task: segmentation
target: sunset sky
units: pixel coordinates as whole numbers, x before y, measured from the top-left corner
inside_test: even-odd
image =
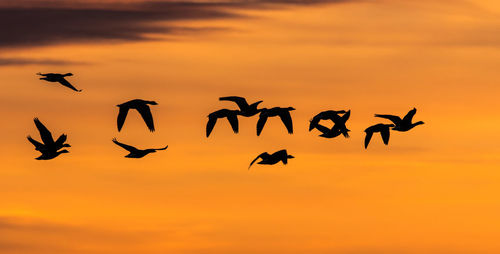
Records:
[[[500,254],[500,98],[500,2],[493,0],[432,0],[410,1],[384,0],[281,0],[175,1],[113,0],[102,1],[36,0],[0,0],[0,106],[2,138],[0,176],[0,253],[4,254],[285,254]],[[262,107],[293,106],[294,135],[288,135],[279,119],[270,119],[260,137],[254,133],[258,117],[240,118],[240,133],[235,135],[226,121],[219,122],[209,138],[204,137],[207,114],[222,108],[237,109],[233,103],[217,101],[220,96],[242,95],[252,102],[263,99]],[[426,123],[407,132],[393,132],[388,146],[384,145],[378,133],[365,151],[363,144],[365,127],[389,121],[374,117],[374,113],[404,115],[415,106],[418,110],[414,120]],[[309,119],[319,112],[331,109],[350,109],[350,138],[325,139],[308,130]],[[40,139],[32,118],[37,117],[57,136],[66,132],[71,151],[47,162],[33,159],[40,155],[26,139],[26,135]],[[137,112],[130,111],[121,133],[116,130],[117,104],[137,98],[159,102],[151,107],[157,131],[150,133]],[[274,152],[283,148],[296,157],[286,165],[255,165],[247,171],[251,159],[263,152]],[[114,139],[142,148],[169,146],[167,150],[136,159],[123,158],[128,153],[110,141]],[[38,79],[37,72],[74,73],[67,79],[84,92],[79,93]]]

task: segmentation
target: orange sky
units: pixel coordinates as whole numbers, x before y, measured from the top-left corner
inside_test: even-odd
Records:
[[[154,21],[156,26],[200,28],[177,33],[147,34],[155,40],[116,39],[90,42],[83,39],[51,41],[42,46],[32,45],[0,44],[0,71],[3,91],[0,95],[3,141],[0,150],[3,163],[0,172],[0,253],[12,254],[189,253],[267,253],[406,254],[421,253],[480,254],[499,253],[500,214],[500,150],[499,49],[500,4],[493,1],[423,1],[412,3],[390,0],[375,1],[353,1],[305,6],[284,4],[268,8],[235,8],[242,17],[226,17]],[[278,120],[270,119],[260,138],[255,135],[256,117],[240,119],[240,134],[234,136],[227,122],[218,123],[209,139],[205,138],[206,117],[211,111],[235,105],[218,101],[218,96],[245,95],[250,101],[263,100],[262,107],[293,106],[294,134],[289,136]],[[382,121],[373,117],[374,113],[403,115],[414,106],[418,109],[415,119],[427,123],[405,133],[393,133],[388,146],[384,146],[378,136],[374,136],[368,150],[363,149],[364,128]],[[323,139],[307,130],[310,117],[326,109],[352,109],[348,123],[352,138]],[[70,152],[50,161],[33,160],[39,155],[26,140],[27,135],[38,136],[32,117],[39,117],[54,134],[67,133]],[[117,104],[136,98],[155,100],[160,104],[152,107],[157,131],[150,134],[138,114],[131,112],[121,132],[116,131]],[[296,157],[286,165],[246,167],[254,157],[264,151],[273,152],[283,148]],[[138,160],[123,158],[126,152],[110,142],[112,138],[140,147],[159,147],[169,144],[169,149]],[[71,80],[81,93],[39,81],[36,72],[73,72]],[[1,64],[3,59],[14,60],[18,63]]]

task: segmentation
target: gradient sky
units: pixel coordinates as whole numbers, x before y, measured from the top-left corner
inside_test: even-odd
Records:
[[[500,99],[498,67],[500,63],[500,4],[496,1],[398,1],[394,0],[236,1],[89,1],[7,0],[0,3],[0,54],[2,134],[0,178],[0,254],[126,254],[138,253],[255,254],[307,253],[364,254],[487,254],[500,253],[500,171]],[[255,136],[256,117],[240,119],[240,135],[234,135],[225,121],[218,124],[209,139],[204,137],[208,113],[234,104],[218,101],[218,96],[241,95],[252,101],[263,100],[262,107],[293,106],[294,135],[288,135],[278,119],[270,120],[260,137]],[[372,116],[376,113],[402,115],[415,106],[418,110],[415,119],[426,123],[406,133],[393,133],[388,147],[375,135],[367,151],[363,148],[364,128],[383,121]],[[310,117],[326,109],[351,109],[351,138],[324,139],[307,130]],[[25,136],[39,137],[32,118],[39,117],[55,136],[67,132],[70,152],[50,161],[33,160],[38,155]],[[116,129],[117,104],[136,98],[158,101],[152,109],[158,131],[150,133],[136,112],[131,112],[120,134]],[[288,165],[256,166],[247,171],[248,163],[263,151],[273,152],[285,148],[296,157]],[[127,152],[111,143],[112,138],[140,147],[159,147],[169,144],[169,149],[138,160],[122,158]],[[37,72],[73,72],[72,83],[84,92],[80,93],[38,80]]]

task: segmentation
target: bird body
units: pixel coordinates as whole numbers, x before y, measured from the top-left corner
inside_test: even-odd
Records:
[[[409,130],[413,128],[418,125],[424,124],[424,122],[420,121],[413,123],[412,122],[413,117],[416,113],[416,108],[414,108],[408,112],[402,119],[398,116],[391,115],[375,114],[375,117],[378,117],[387,119],[393,122],[395,126],[391,129],[397,131],[404,132]]]
[[[259,113],[260,109],[257,108],[259,104],[263,102],[264,101],[258,101],[252,104],[248,104],[248,103],[245,98],[237,96],[229,96],[225,97],[220,97],[219,100],[224,101],[230,101],[235,102],[238,106],[240,110],[239,115],[246,117],[250,117],[255,115]]]
[[[294,156],[288,154],[286,150],[284,149],[271,154],[270,154],[266,152],[262,153],[253,160],[250,164],[248,170],[259,158],[262,160],[256,163],[258,164],[268,165],[272,165],[276,164],[281,161],[282,163],[286,165],[288,161],[288,159],[294,158]]]
[[[366,136],[365,137],[365,142],[364,144],[366,149],[371,139],[372,135],[376,132],[380,132],[382,138],[385,145],[388,145],[390,134],[390,128],[396,126],[393,124],[376,124],[365,129]]]
[[[119,108],[119,113],[117,119],[117,125],[119,132],[122,128],[128,113],[129,109],[134,109],[138,111],[151,132],[155,131],[154,123],[150,108],[148,105],[157,105],[156,101],[148,101],[140,99],[136,99],[117,105]]]
[[[49,151],[42,152],[42,155],[34,159],[39,160],[49,160],[54,158],[58,156],[63,153],[69,153],[69,151],[65,149],[64,150],[56,151],[51,150]]]
[[[45,74],[39,73],[36,74],[43,77],[39,79],[42,80],[44,80],[50,82],[57,82],[64,86],[65,86],[77,92],[81,92],[82,90],[77,89],[70,83],[64,78],[68,76],[73,76],[73,74],[71,73],[62,74],[54,73],[47,73]]]
[[[228,120],[231,126],[234,133],[238,133],[239,129],[238,119],[237,116],[239,115],[240,111],[236,110],[223,109],[216,111],[209,114],[208,117],[209,118],[206,127],[206,137],[209,137],[218,119],[225,118]]]
[[[293,124],[290,112],[291,111],[295,110],[295,108],[291,107],[284,108],[280,107],[275,107],[269,109],[265,108],[261,109],[258,122],[257,123],[257,135],[258,137],[261,133],[268,118],[270,117],[274,117],[279,116],[281,120],[287,129],[287,130],[289,134],[293,134]]]
[[[129,158],[141,158],[151,153],[153,153],[159,150],[165,150],[168,148],[168,144],[167,146],[163,148],[151,149],[138,149],[132,146],[124,144],[120,142],[119,142],[115,139],[112,140],[112,141],[119,146],[123,148],[128,151],[129,151],[129,154],[124,157]]]

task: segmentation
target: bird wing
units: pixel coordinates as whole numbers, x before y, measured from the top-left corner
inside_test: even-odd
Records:
[[[211,116],[209,116],[209,119],[206,126],[206,137],[210,137],[209,136],[211,133],[217,121],[217,117]]]
[[[330,132],[331,130],[331,129],[322,125],[318,123],[316,126],[316,130],[317,129],[324,134],[325,133]]]
[[[378,117],[387,119],[391,121],[395,124],[397,125],[403,120],[398,116],[391,115],[375,114],[375,117]]]
[[[238,119],[236,114],[230,114],[226,116],[228,117],[227,118],[231,126],[234,133],[238,133],[239,129]]]
[[[350,115],[351,111],[349,110],[341,117],[339,118],[342,119],[343,122],[346,122],[350,117]]]
[[[151,132],[154,132],[155,130],[153,119],[153,117],[150,110],[150,107],[146,105],[141,106],[137,108],[137,110],[140,114]]]
[[[365,149],[366,149],[372,137],[373,133],[374,132],[369,131],[366,131],[365,142],[364,140]]]
[[[250,164],[248,168],[249,170],[251,166],[260,158],[262,158],[262,156],[267,155],[269,154],[267,152],[263,152],[265,153],[262,153],[255,158]]]
[[[137,152],[138,150],[138,149],[132,146],[121,143],[116,140],[116,138],[112,139],[112,141],[116,144],[129,151],[130,152]]]
[[[388,126],[387,128],[385,128],[381,131],[381,135],[384,143],[386,145],[388,144],[390,135],[390,130]]]
[[[291,116],[289,111],[287,111],[279,114],[279,116],[287,129],[289,134],[293,134],[293,125]]]
[[[417,108],[414,108],[408,112],[406,116],[404,116],[403,121],[411,123],[413,116],[415,115],[417,110],[415,109]]]
[[[65,134],[61,134],[63,135],[60,135],[58,139],[55,142],[55,146],[58,150],[58,148],[62,148],[63,145],[67,138],[67,135]]]
[[[33,139],[31,136],[27,136],[27,138],[35,147],[35,148],[39,149],[44,147],[45,146],[41,143]]]
[[[245,98],[237,96],[228,96],[226,97],[220,97],[219,100],[222,101],[231,101],[236,103],[240,109],[240,110],[244,110],[248,108],[249,106]]]
[[[258,137],[261,133],[268,118],[269,117],[265,114],[260,113],[262,114],[259,115],[259,119],[257,123],[257,135]]]
[[[129,108],[124,106],[120,106],[122,107],[119,107],[119,113],[117,119],[117,123],[118,131],[120,131],[122,129],[123,125],[128,113]]]
[[[276,156],[281,158],[282,162],[285,164],[287,164],[288,160],[288,155],[286,150],[284,149],[276,152],[271,156]]]
[[[38,129],[43,142],[46,145],[50,145],[54,143],[54,141],[50,131],[44,126],[38,118],[34,118],[34,121],[37,128]]]
[[[317,114],[316,116],[315,116],[310,120],[309,131],[311,131],[315,128],[317,128],[318,123],[319,125],[320,117],[319,118]]]
[[[79,90],[77,89],[64,78],[61,78],[59,81],[60,84],[69,88],[77,92],[81,92],[83,90]]]

